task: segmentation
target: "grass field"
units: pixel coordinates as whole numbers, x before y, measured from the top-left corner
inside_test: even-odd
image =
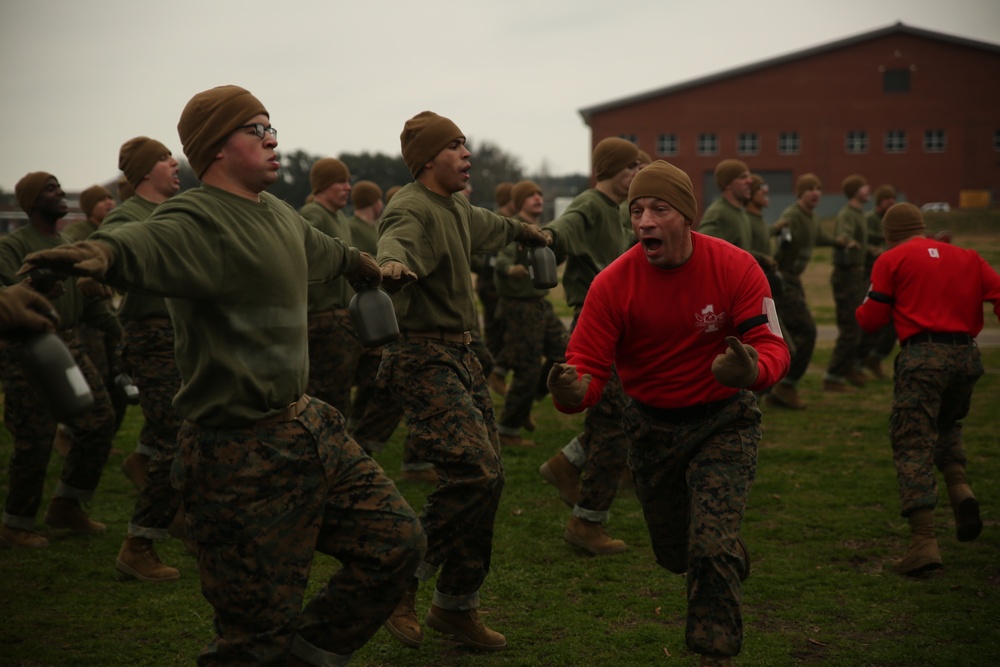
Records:
[[[821,342],[802,386],[810,407],[805,412],[766,410],[756,480],[743,527],[752,555],[753,573],[744,586],[746,637],[737,665],[772,667],[796,665],[905,667],[992,665],[1000,648],[1000,439],[993,419],[1000,404],[1000,347],[982,349],[988,374],[980,381],[964,431],[971,483],[980,500],[985,527],[978,541],[958,543],[946,498],[935,514],[945,568],[915,581],[892,573],[892,561],[901,556],[909,539],[905,520],[899,516],[895,477],[887,435],[891,380],[874,381],[856,394],[826,395],[818,388],[833,343]],[[498,516],[493,567],[482,593],[484,619],[507,636],[511,649],[491,656],[471,653],[430,630],[421,650],[406,650],[380,630],[351,664],[373,667],[450,666],[680,666],[698,663],[684,645],[685,581],[655,566],[638,504],[632,494],[623,490],[613,508],[609,532],[627,542],[630,550],[618,557],[592,558],[575,551],[560,538],[569,512],[537,474],[537,467],[579,431],[581,417],[558,414],[547,402],[536,405],[537,448],[504,451],[507,484]],[[180,582],[154,585],[118,581],[113,566],[136,495],[118,469],[122,456],[113,456],[89,511],[110,527],[105,535],[89,539],[54,534],[42,527],[53,543],[43,551],[0,550],[0,666],[122,665],[189,665],[212,634],[212,610],[200,595],[195,562],[175,540],[158,548],[165,561],[182,569]],[[806,283],[820,323],[832,321],[828,257],[818,259]],[[378,459],[394,479],[400,473],[402,428]],[[132,409],[115,443],[127,452],[133,449],[142,417]],[[1000,248],[999,235],[976,229],[976,234],[956,235],[956,243]],[[318,555],[309,587],[314,593],[337,566],[332,559]],[[5,497],[10,435],[0,428],[0,483]],[[400,490],[418,510],[430,488],[400,481]],[[46,491],[53,491],[62,460],[54,453]],[[426,610],[433,588],[424,585],[419,592],[419,610]]]

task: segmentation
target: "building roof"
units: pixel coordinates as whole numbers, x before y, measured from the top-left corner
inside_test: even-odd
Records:
[[[579,112],[585,122],[589,123],[589,118],[595,114],[719,81],[740,76],[786,63],[829,52],[882,37],[899,34],[909,35],[1000,53],[1000,45],[955,36],[905,25],[901,21],[889,26],[784,55],[764,60],[627,97],[580,109]]]

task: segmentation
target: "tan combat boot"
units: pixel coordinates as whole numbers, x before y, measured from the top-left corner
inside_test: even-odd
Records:
[[[47,539],[34,531],[16,528],[3,524],[0,528],[0,546],[7,548],[39,548],[48,546],[49,543]]]
[[[771,397],[770,402],[781,407],[793,409],[805,409],[808,405],[798,396],[796,387],[790,384],[779,382],[772,387],[769,396]]]
[[[464,610],[448,610],[432,605],[425,617],[425,624],[429,627],[442,633],[451,635],[460,642],[472,648],[483,651],[499,651],[507,648],[507,642],[505,636],[485,626],[480,618],[476,609]]]
[[[602,523],[589,521],[572,516],[564,532],[564,540],[570,544],[594,555],[612,555],[626,552],[626,545],[622,540],[612,539],[608,536]]]
[[[82,508],[76,499],[61,497],[53,497],[44,516],[44,522],[54,528],[66,529],[78,534],[97,534],[105,532],[107,525],[92,520]]]
[[[128,535],[123,543],[118,555],[115,566],[116,570],[126,577],[130,577],[145,582],[170,582],[179,580],[180,576],[179,570],[163,564],[154,548],[152,540],[146,538]]]
[[[419,583],[415,578],[411,585],[404,594],[397,606],[388,619],[383,624],[386,630],[404,646],[408,648],[419,648],[422,643],[424,634],[415,613],[415,598]]]
[[[148,467],[148,456],[134,452],[133,451],[122,463],[120,468],[122,472],[132,483],[137,491],[141,491],[145,481],[146,472]]]
[[[581,471],[567,459],[561,449],[558,453],[540,466],[539,472],[545,480],[556,487],[563,502],[571,508],[575,506],[581,496],[579,488]]]
[[[944,467],[943,472],[947,487],[950,502],[956,523],[957,540],[965,542],[974,540],[981,533],[983,525],[979,513],[979,504],[967,482],[964,465],[958,464],[949,464]]]
[[[911,541],[908,551],[894,567],[897,573],[915,576],[942,567],[942,562],[933,527],[933,509],[922,509],[912,512],[908,517],[911,534]]]

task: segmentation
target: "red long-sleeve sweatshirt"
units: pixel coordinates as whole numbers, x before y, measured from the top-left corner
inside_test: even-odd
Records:
[[[861,328],[872,333],[892,320],[901,342],[920,332],[961,333],[976,337],[983,328],[983,302],[993,303],[995,313],[1000,320],[1000,275],[974,251],[923,237],[914,237],[879,255],[873,266],[870,290],[865,300],[856,310],[856,317]]]
[[[562,412],[577,412],[597,403],[614,363],[627,396],[657,408],[683,408],[731,397],[736,390],[718,383],[710,369],[714,358],[727,350],[726,336],[736,336],[757,350],[759,375],[751,390],[771,386],[786,374],[790,360],[789,351],[779,331],[770,290],[764,274],[750,254],[726,242],[693,232],[693,255],[681,267],[666,269],[654,267],[646,260],[640,243],[598,274],[592,284],[567,350],[567,363],[575,365],[580,376],[588,372],[593,378],[583,403],[576,409],[556,404]]]

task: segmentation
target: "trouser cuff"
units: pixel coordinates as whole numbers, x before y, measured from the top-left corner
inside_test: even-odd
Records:
[[[2,523],[10,528],[29,531],[34,531],[36,525],[36,521],[35,517],[22,517],[11,515],[4,511]]]
[[[415,570],[414,577],[420,581],[425,582],[432,578],[436,573],[439,567],[422,561]]]
[[[577,437],[575,437],[562,449],[563,453],[571,464],[582,470],[586,462],[586,454]]]
[[[443,594],[439,590],[435,589],[432,600],[432,604],[442,609],[457,611],[464,611],[478,608],[480,601],[479,591],[464,595],[456,596]]]
[[[170,536],[168,530],[164,529],[143,527],[137,525],[130,522],[127,529],[129,535],[157,541],[167,540]]]
[[[582,507],[578,504],[572,509],[572,515],[578,518],[588,521],[600,523],[607,523],[610,515],[610,511],[599,511],[587,509]]]
[[[88,502],[94,497],[94,490],[87,490],[77,489],[66,484],[60,480],[55,491],[54,496],[63,498],[74,499],[80,502]]]

